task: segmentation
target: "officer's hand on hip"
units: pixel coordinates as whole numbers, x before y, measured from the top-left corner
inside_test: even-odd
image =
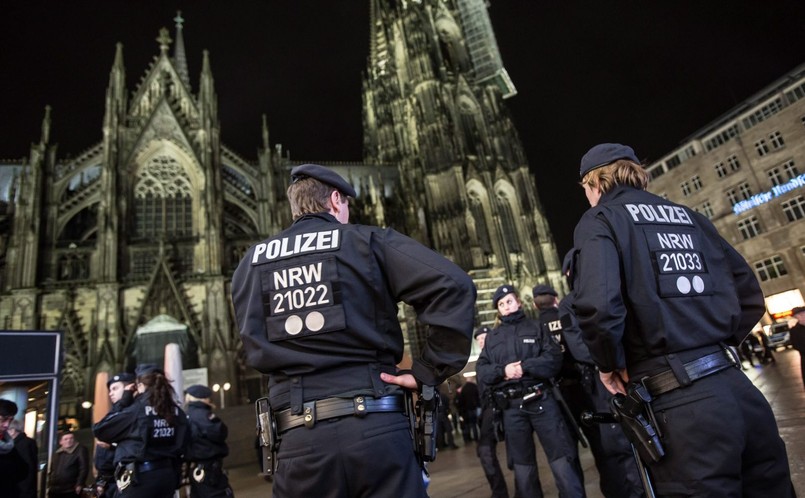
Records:
[[[398,385],[411,390],[417,390],[417,383],[415,378],[412,374],[408,373],[397,376],[386,373],[381,373],[380,377],[384,382]]]
[[[626,395],[626,385],[629,380],[627,370],[623,369],[610,372],[598,372],[602,383],[609,392],[614,395],[618,393]]]

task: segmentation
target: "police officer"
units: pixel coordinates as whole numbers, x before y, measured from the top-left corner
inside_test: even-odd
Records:
[[[512,285],[502,285],[494,292],[493,299],[501,323],[488,335],[476,365],[478,380],[488,386],[497,398],[504,398],[503,420],[508,459],[514,470],[517,496],[542,497],[542,491],[539,479],[533,433],[536,432],[548,459],[560,496],[567,497],[586,497],[576,444],[563,417],[559,406],[547,387],[550,379],[559,373],[562,362],[562,352],[551,336],[543,333],[538,323],[526,317],[517,293]]]
[[[750,267],[704,216],[645,191],[649,178],[631,147],[618,144],[597,144],[581,159],[580,176],[590,207],[575,228],[574,246],[579,250],[574,287],[574,309],[602,381],[611,393],[625,393],[639,383],[648,391],[666,454],[658,462],[648,461],[657,496],[794,496],[786,451],[768,401],[736,366],[737,362],[724,344],[738,346],[765,312],[763,294]]]
[[[612,396],[601,383],[587,347],[583,342],[582,335],[572,311],[572,294],[567,294],[560,304],[555,288],[542,284],[534,287],[532,291],[535,306],[539,313],[538,319],[543,332],[552,336],[563,350],[563,365],[557,385],[570,412],[564,415],[574,417],[572,422],[583,432],[589,444],[599,475],[599,484],[602,494],[607,498],[639,498],[645,495],[629,442],[618,424],[614,423],[584,424],[581,418],[582,412],[609,413]]]
[[[222,465],[222,459],[227,456],[229,450],[226,441],[228,429],[224,422],[212,412],[214,406],[211,401],[212,391],[209,387],[199,384],[188,387],[185,391],[186,411],[190,425],[190,439],[184,459],[189,463],[190,485],[190,497],[195,498],[224,498],[234,496]]]
[[[270,376],[268,396],[281,441],[273,487],[274,497],[317,496],[326,488],[329,496],[373,496],[426,497],[421,469],[415,458],[408,420],[404,414],[403,390],[438,385],[464,367],[469,356],[474,315],[475,287],[466,273],[444,257],[394,230],[348,223],[350,211],[349,198],[357,196],[354,188],[335,172],[318,165],[307,164],[293,168],[288,193],[294,222],[290,228],[250,248],[232,278],[233,300],[248,365]],[[403,359],[404,339],[397,317],[399,300],[412,306],[425,327],[423,348],[408,372],[398,372],[396,365]]]
[[[114,475],[115,467],[114,457],[116,445],[98,441],[95,448],[94,464],[97,476],[94,485],[97,497],[110,498],[115,496],[116,488]],[[133,397],[135,377],[133,373],[123,372],[110,377],[107,383],[108,393],[112,404],[110,412],[118,412],[133,402]]]
[[[477,382],[480,393],[482,410],[480,420],[480,432],[476,452],[485,475],[492,491],[492,498],[508,498],[508,488],[498,459],[496,450],[498,439],[496,423],[502,424],[502,420],[496,420],[496,410],[494,397],[490,389],[478,377]],[[475,331],[474,336],[480,350],[484,349],[486,337],[491,330],[488,326],[482,326]]]
[[[186,415],[174,400],[174,391],[163,371],[154,365],[144,364],[137,367],[135,372],[137,393],[131,405],[110,413],[92,427],[95,437],[104,442],[117,444],[114,460],[116,468],[115,473],[119,496],[137,498],[171,498],[180,483],[181,456],[185,447],[188,423]]]

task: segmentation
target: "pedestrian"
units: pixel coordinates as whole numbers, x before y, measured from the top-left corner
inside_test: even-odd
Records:
[[[15,445],[11,435],[8,430],[11,423],[18,411],[17,405],[12,401],[6,399],[0,398],[0,497],[16,498],[20,497],[19,492],[18,483],[24,480],[30,470]]]
[[[478,386],[469,379],[457,390],[456,400],[456,404],[459,411],[462,423],[461,428],[464,442],[477,441],[479,437],[478,418],[480,407],[480,399]]]
[[[366,496],[426,497],[421,468],[415,458],[408,418],[404,414],[404,390],[421,389],[425,394],[464,367],[469,356],[476,294],[471,278],[461,268],[430,249],[392,229],[349,223],[350,199],[357,196],[353,187],[335,172],[323,166],[309,164],[293,167],[287,192],[294,221],[289,228],[249,249],[232,277],[233,301],[248,365],[269,376],[268,396],[281,440],[273,486],[273,497],[318,496],[326,489],[329,497]],[[405,341],[397,316],[399,301],[409,304],[417,314],[419,333],[409,328],[410,338],[422,337],[424,341],[409,370],[399,372],[396,365],[402,361]]]
[[[805,385],[805,307],[795,307],[792,311],[792,316],[798,321],[790,330],[790,342],[793,348],[797,350],[800,354],[800,362],[803,385]]]
[[[498,439],[497,424],[502,425],[502,414],[495,404],[495,400],[492,393],[480,379],[478,379],[478,388],[481,401],[480,431],[476,452],[489,485],[492,492],[492,498],[508,498],[509,496],[507,484],[497,456],[497,445]],[[484,349],[486,338],[491,329],[487,326],[483,326],[474,331],[474,336],[480,350]]]
[[[639,498],[644,496],[644,491],[629,442],[617,423],[584,423],[582,416],[583,412],[600,413],[609,413],[613,395],[608,392],[599,380],[597,371],[587,348],[583,341],[577,320],[572,311],[572,293],[564,297],[560,303],[555,288],[542,284],[532,288],[533,302],[539,313],[538,319],[544,333],[552,336],[561,347],[563,354],[563,365],[557,384],[570,413],[564,413],[569,418],[568,423],[573,424],[583,432],[592,453],[599,476],[599,486],[604,498]]]
[[[599,144],[589,150],[581,160],[580,177],[590,207],[575,228],[574,245],[579,251],[574,271],[574,309],[602,382],[612,394],[650,394],[651,403],[638,403],[648,420],[655,420],[665,455],[646,459],[657,496],[765,496],[785,497],[794,496],[786,450],[769,404],[752,382],[737,368],[737,362],[727,345],[738,346],[765,313],[764,296],[750,266],[720,235],[708,219],[693,210],[645,191],[649,177],[631,147],[618,144]]]
[[[93,487],[97,496],[101,498],[114,498],[117,489],[114,476],[115,468],[115,454],[116,444],[111,444],[98,440],[95,449],[94,464],[96,471],[96,478]],[[108,393],[111,403],[110,413],[119,411],[132,404],[134,398],[135,384],[135,374],[127,372],[121,372],[108,379],[107,384]]]
[[[211,401],[212,390],[206,386],[197,384],[189,387],[185,391],[185,405],[190,427],[190,439],[184,459],[189,463],[190,487],[190,498],[225,498],[234,496],[226,474],[223,468],[223,458],[228,455],[229,449],[226,441],[228,434],[228,429],[225,423],[212,411],[215,407]]]
[[[19,498],[37,498],[38,465],[38,448],[35,440],[27,436],[23,429],[23,425],[21,421],[17,419],[13,419],[8,428],[8,432],[14,441],[14,446],[26,464],[28,470],[23,480],[18,483]]]
[[[517,293],[512,285],[502,285],[493,293],[493,305],[497,308],[500,324],[488,334],[476,365],[478,380],[492,390],[495,397],[504,399],[503,421],[509,466],[514,468],[516,496],[543,496],[539,478],[533,433],[536,433],[545,452],[560,496],[567,497],[585,497],[584,481],[576,444],[549,385],[553,377],[559,373],[562,363],[561,349],[551,336],[544,333],[538,323],[526,317]]]
[[[79,443],[72,432],[64,432],[59,435],[59,448],[52,457],[48,481],[48,498],[72,498],[81,493],[89,473],[90,468],[88,451],[86,447]]]
[[[114,453],[115,475],[119,498],[171,498],[180,484],[181,456],[185,451],[188,424],[186,413],[176,404],[173,388],[162,370],[151,364],[140,364],[135,371],[136,393],[131,404],[118,411],[112,411],[92,427],[96,439],[117,445]]]

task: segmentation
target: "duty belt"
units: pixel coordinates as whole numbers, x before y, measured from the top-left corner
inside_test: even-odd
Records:
[[[318,421],[347,416],[356,416],[361,417],[369,413],[382,412],[405,412],[404,396],[400,394],[376,398],[364,396],[357,396],[353,398],[328,398],[304,403],[302,415],[293,415],[290,408],[280,411],[275,414],[277,429],[279,433],[304,425],[308,428],[312,428]]]
[[[539,383],[531,386],[513,386],[496,389],[494,391],[495,395],[508,399],[518,399],[535,392],[537,396],[541,395],[543,391],[543,383]]]
[[[738,364],[733,356],[726,350],[721,350],[683,364],[685,371],[691,382],[692,382]],[[643,379],[643,383],[651,395],[655,397],[661,394],[669,392],[682,386],[677,377],[672,370],[668,370],[661,373]]]

